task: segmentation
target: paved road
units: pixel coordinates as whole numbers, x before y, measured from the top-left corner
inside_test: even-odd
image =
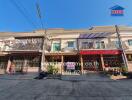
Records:
[[[52,79],[43,80],[25,79],[19,76],[22,79],[18,79],[18,75],[16,79],[12,79],[16,76],[11,77],[13,76],[0,76],[0,100],[132,100],[132,80],[120,80],[116,81],[108,79],[107,77],[103,77],[98,75],[88,75],[86,76],[73,76],[69,77],[65,76],[62,77],[62,80]]]

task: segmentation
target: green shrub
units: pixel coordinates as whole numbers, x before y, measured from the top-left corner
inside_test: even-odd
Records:
[[[57,68],[53,68],[53,74],[57,74],[59,70],[58,66]]]
[[[51,74],[53,74],[53,66],[52,65],[48,65],[47,72]]]
[[[126,67],[121,67],[121,71],[124,72],[128,72],[128,68]]]
[[[53,74],[57,74],[59,70],[59,68],[55,68],[55,66],[51,65],[49,65],[47,69],[48,73]]]

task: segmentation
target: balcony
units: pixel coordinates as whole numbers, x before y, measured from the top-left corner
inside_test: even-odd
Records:
[[[81,43],[83,44],[79,46],[80,51],[81,50],[90,49],[92,50],[93,49],[97,50],[96,49],[102,50],[103,49],[107,50],[112,49],[120,49],[119,45],[120,44],[114,41],[108,43],[100,42],[96,43],[98,42],[91,42],[87,43],[89,42],[85,43]],[[130,48],[125,44],[125,42],[122,43],[122,44],[122,45],[125,50],[128,49]]]
[[[42,38],[23,38],[25,39],[20,39],[8,40],[4,40],[0,41],[0,51],[28,51],[33,50],[31,51],[36,50],[34,51],[38,50],[37,51],[42,49]]]
[[[64,47],[66,48],[62,48],[61,51],[64,52],[74,52],[78,51],[74,48]]]
[[[98,50],[103,49],[119,49],[119,46],[118,45],[113,43],[114,42],[109,43],[105,43],[102,41],[100,42],[82,42],[80,46],[79,47],[80,50],[85,49],[100,49]]]

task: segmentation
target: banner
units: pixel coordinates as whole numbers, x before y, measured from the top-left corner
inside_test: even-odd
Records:
[[[76,63],[74,62],[67,62],[66,65],[68,70],[75,70],[75,67]]]

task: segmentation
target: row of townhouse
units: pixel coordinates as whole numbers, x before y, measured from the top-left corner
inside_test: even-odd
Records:
[[[69,71],[77,72],[79,73],[83,73],[91,71],[101,71],[105,69],[106,68],[127,67],[129,71],[132,71],[132,27],[123,26],[119,26],[119,34],[120,34],[119,38],[115,26],[99,26],[97,27],[93,27],[89,29],[71,30],[65,30],[61,28],[55,29],[39,30],[31,32],[11,33],[13,32],[1,32],[0,35],[0,73],[4,73],[10,71],[11,65],[15,66],[15,71],[18,72],[36,72],[40,70],[47,70],[47,69],[49,65],[53,65],[59,69],[59,73],[65,74]],[[119,39],[120,38],[123,49],[120,47],[120,43]],[[123,55],[123,51],[124,51],[125,55],[125,57],[121,56]],[[126,58],[126,65],[124,62],[124,58]]]

